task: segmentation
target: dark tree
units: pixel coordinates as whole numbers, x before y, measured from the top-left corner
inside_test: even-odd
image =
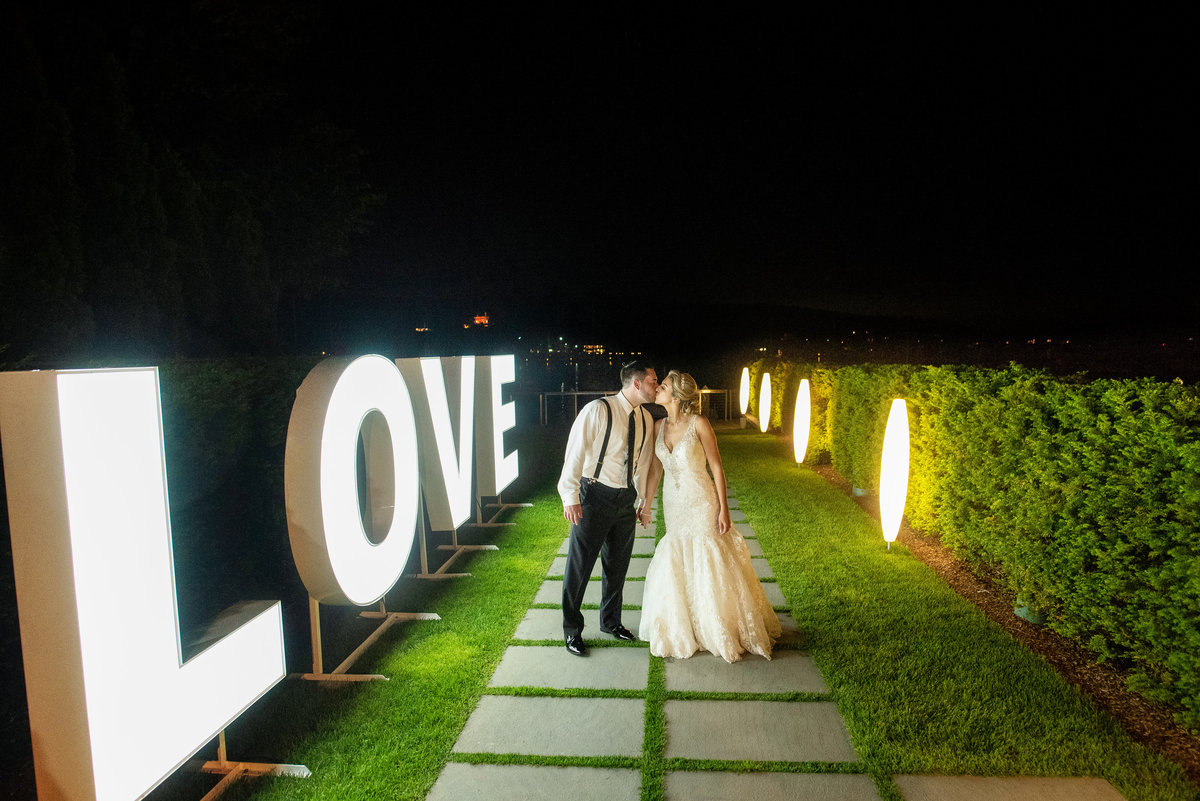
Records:
[[[10,7],[4,37],[6,108],[12,110],[0,166],[4,216],[0,223],[0,343],[12,356],[153,358],[230,353],[275,353],[294,341],[294,303],[339,286],[348,245],[367,229],[380,199],[361,175],[362,152],[352,133],[332,125],[304,94],[309,45],[317,28],[305,3],[150,3],[128,0],[102,8]]]

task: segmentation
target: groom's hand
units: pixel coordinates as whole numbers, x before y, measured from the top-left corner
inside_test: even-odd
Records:
[[[573,525],[577,525],[582,520],[582,508],[581,504],[576,504],[572,505],[564,506],[564,510],[563,515],[566,520]]]

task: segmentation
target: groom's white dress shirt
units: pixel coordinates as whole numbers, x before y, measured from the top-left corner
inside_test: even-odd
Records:
[[[599,480],[608,487],[621,488],[627,486],[626,456],[629,414],[634,408],[621,393],[588,402],[573,423],[567,444],[563,470],[558,483],[558,491],[564,507],[579,504],[580,478],[594,476],[607,421],[603,403],[608,402],[612,412],[612,428]],[[634,485],[638,492],[638,504],[643,500],[648,469],[653,457],[653,419],[648,411],[639,407],[634,415],[635,424]]]

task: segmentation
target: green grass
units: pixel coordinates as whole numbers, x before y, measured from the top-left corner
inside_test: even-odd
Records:
[[[667,693],[662,659],[651,658],[647,691],[566,691],[486,687],[514,631],[531,603],[567,530],[549,478],[527,498],[535,507],[514,512],[512,528],[460,537],[499,544],[500,551],[475,553],[455,563],[473,577],[440,582],[403,581],[388,599],[389,610],[438,612],[443,620],[398,625],[367,653],[355,670],[387,674],[392,680],[336,687],[287,680],[242,718],[229,733],[230,757],[306,764],[314,772],[312,779],[260,779],[238,783],[226,799],[421,799],[449,761],[641,768],[643,801],[662,799],[665,773],[680,769],[862,772],[872,776],[884,801],[901,801],[890,775],[905,773],[1071,775],[1107,777],[1130,801],[1179,801],[1198,797],[1177,766],[1136,743],[1045,663],[991,623],[899,545],[887,551],[873,521],[851,501],[807,469],[794,467],[782,442],[748,431],[721,431],[720,442],[733,494],[749,518],[801,630],[801,647],[812,654],[830,687],[829,695],[780,695],[773,699],[835,700],[849,728],[861,761],[846,765],[665,760],[664,702],[670,698],[741,698],[731,693]],[[484,693],[557,696],[646,697],[645,736],[641,758],[577,758],[452,754],[450,749]],[[176,778],[155,797],[199,798],[190,778]],[[370,627],[346,617],[346,627]]]
[[[996,626],[900,545],[887,550],[876,523],[852,501],[811,471],[791,465],[786,444],[746,431],[722,432],[720,443],[732,491],[749,517],[801,631],[802,645],[814,657],[848,726],[863,765],[882,788],[891,784],[888,775],[911,773],[1103,776],[1129,799],[1195,799],[1198,793],[1175,764],[1132,741],[1113,718],[1100,710],[1041,659]]]

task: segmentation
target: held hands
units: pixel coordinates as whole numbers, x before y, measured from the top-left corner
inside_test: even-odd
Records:
[[[643,506],[638,509],[636,516],[638,521],[644,529],[648,527],[651,521],[651,514],[649,509]]]

